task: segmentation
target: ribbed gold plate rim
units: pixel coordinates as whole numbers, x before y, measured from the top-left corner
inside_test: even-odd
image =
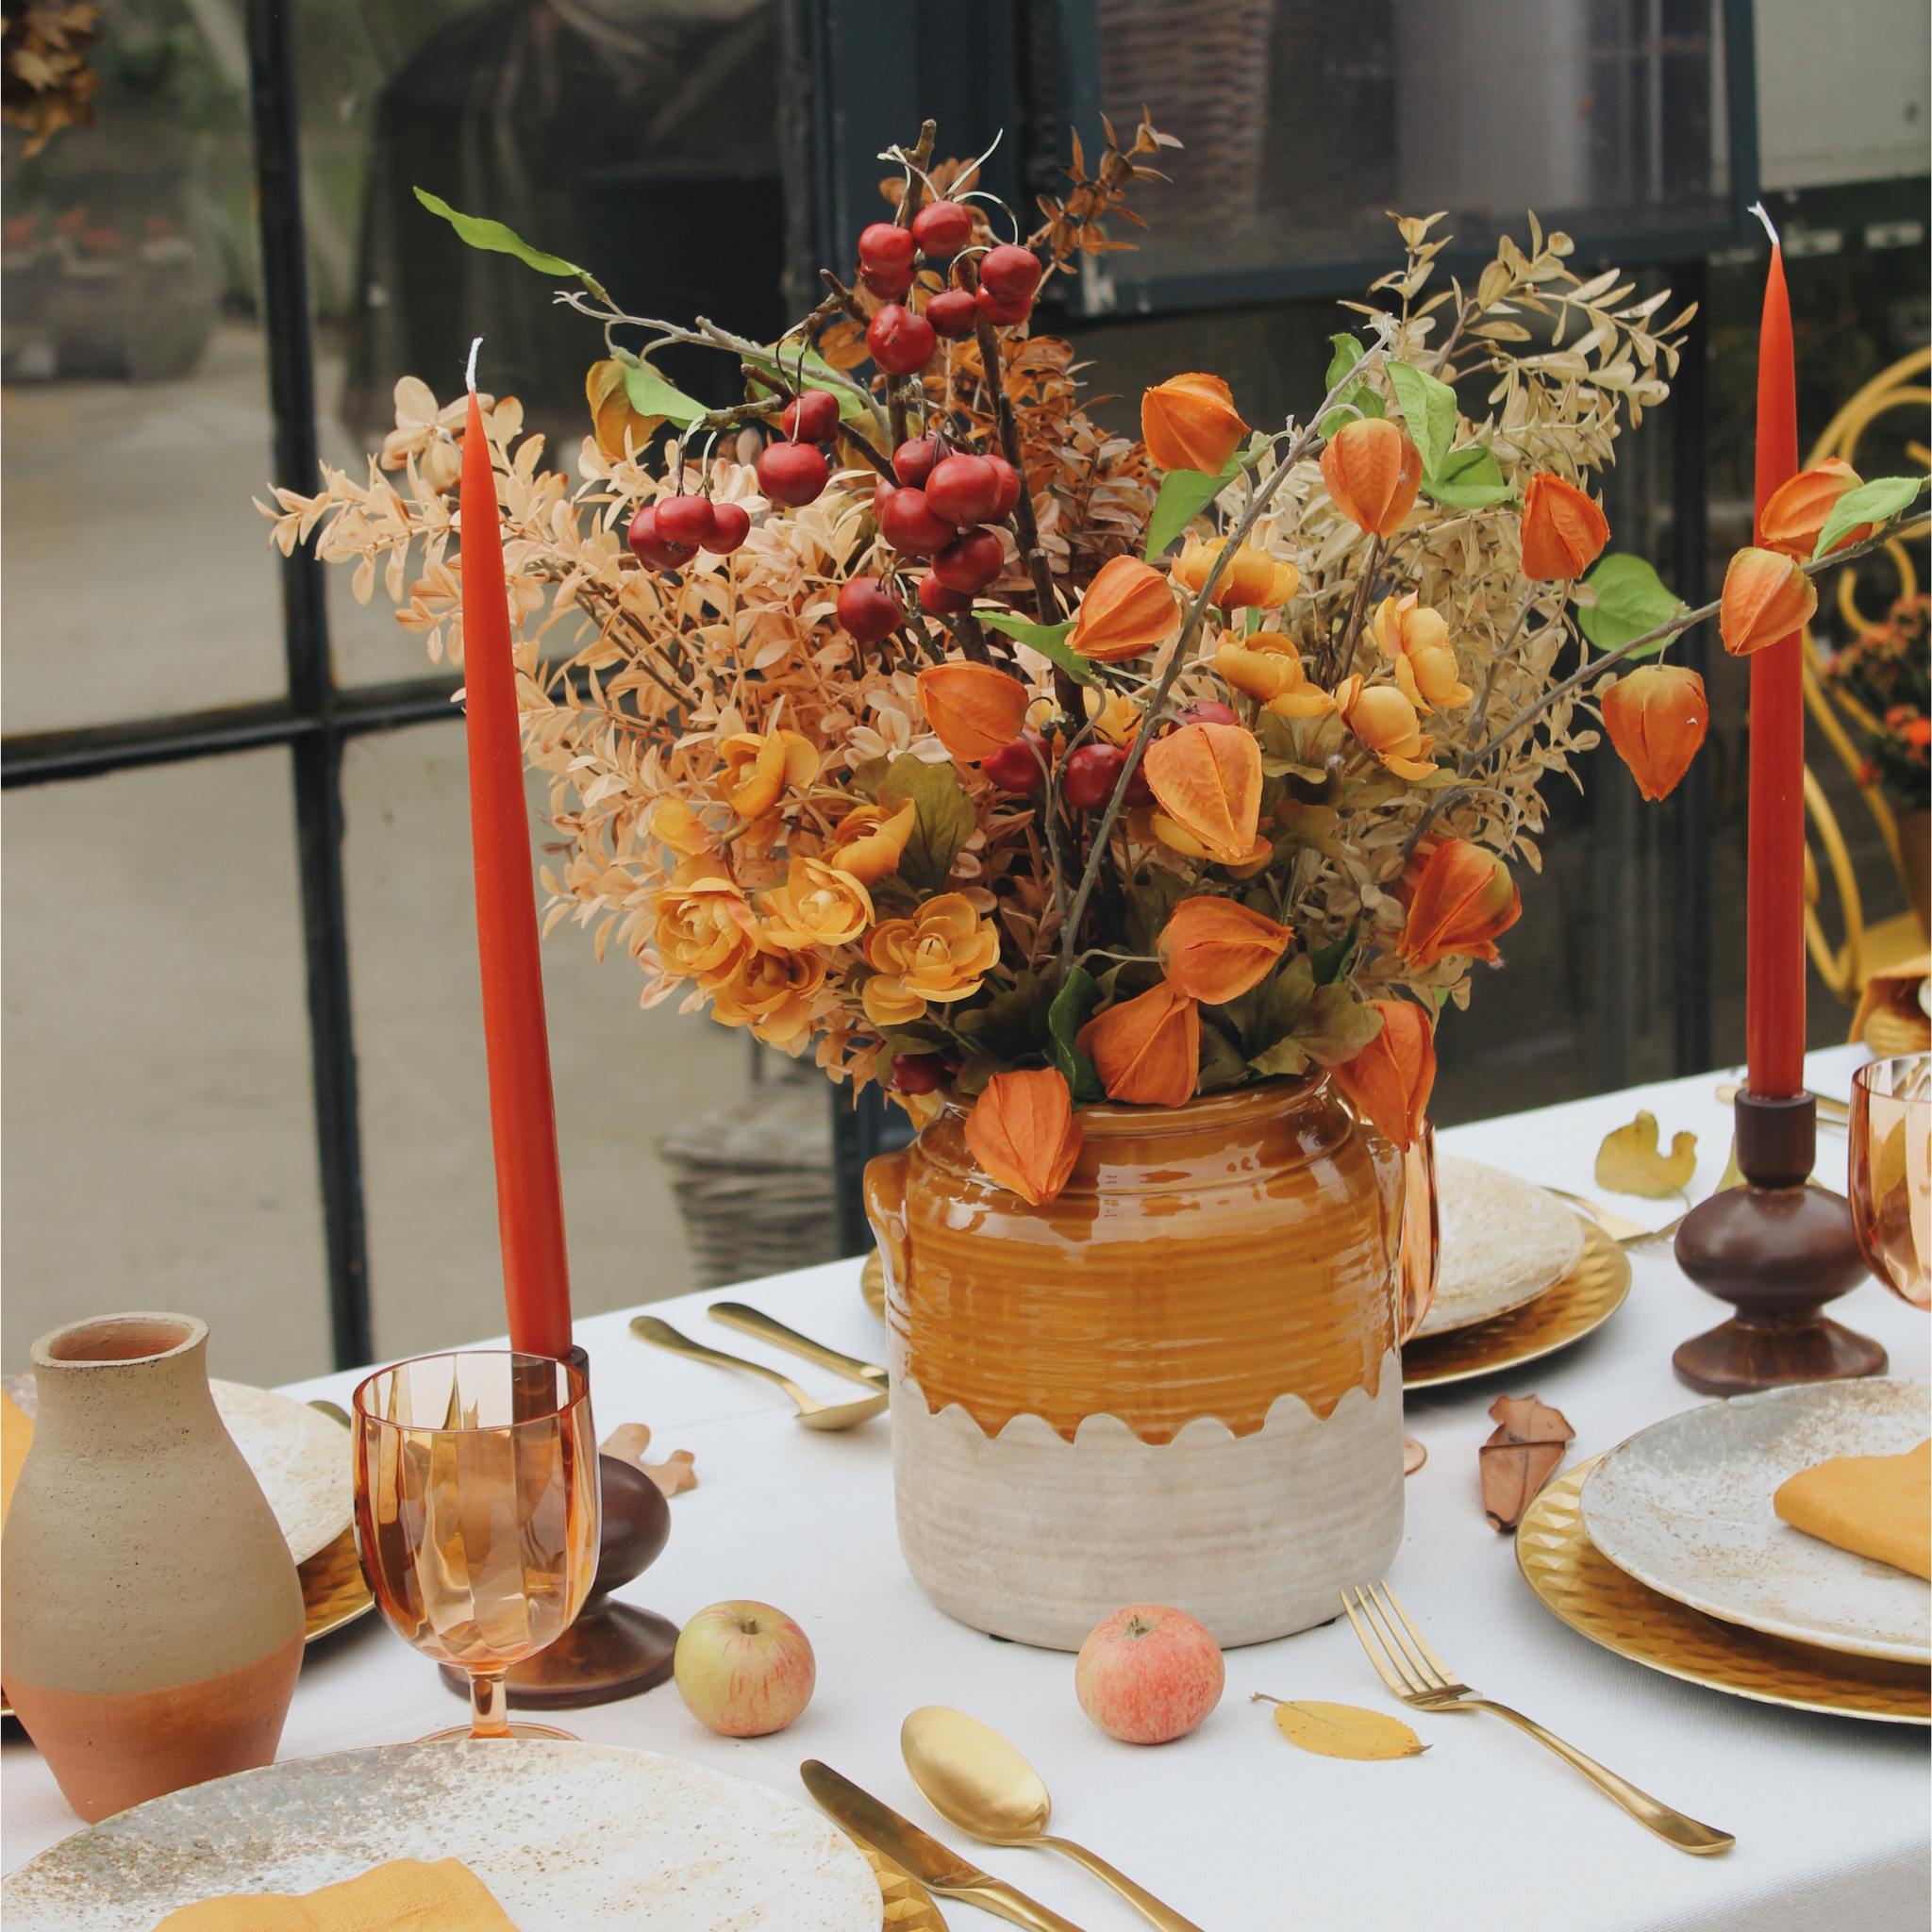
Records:
[[[1533,1592],[1563,1623],[1611,1652],[1671,1676],[1766,1704],[1897,1724],[1932,1724],[1932,1673],[1922,1667],[1828,1652],[1726,1624],[1656,1592],[1621,1571],[1591,1542],[1583,1528],[1579,1499],[1583,1483],[1598,1459],[1594,1457],[1548,1484],[1532,1503],[1516,1532],[1517,1565]]]
[[[1457,1382],[1532,1361],[1577,1341],[1608,1321],[1627,1297],[1633,1277],[1628,1254],[1600,1227],[1585,1223],[1583,1257],[1574,1270],[1527,1305],[1478,1324],[1407,1343],[1403,1352],[1404,1389],[1428,1388]]]

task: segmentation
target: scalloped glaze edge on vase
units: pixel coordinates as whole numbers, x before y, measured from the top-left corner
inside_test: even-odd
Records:
[[[1384,1357],[1377,1392],[1351,1390],[1324,1420],[1293,1393],[1274,1400],[1260,1430],[1239,1438],[1215,1418],[1195,1417],[1166,1444],[1148,1444],[1113,1415],[1085,1417],[1071,1444],[1037,1415],[1017,1415],[991,1440],[958,1404],[932,1414],[915,1379],[894,1375],[891,1410],[898,1535],[908,1568],[935,1605],[970,1627],[1042,1647],[1074,1652],[1094,1625],[1126,1603],[1162,1602],[1195,1617],[1224,1647],[1268,1641],[1332,1619],[1343,1585],[1372,1583],[1385,1575],[1401,1543],[1404,1516],[1401,1376],[1396,1354]]]

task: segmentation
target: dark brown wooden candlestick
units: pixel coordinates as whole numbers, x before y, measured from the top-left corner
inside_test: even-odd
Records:
[[[1766,1100],[1740,1090],[1735,1104],[1737,1162],[1747,1185],[1717,1193],[1689,1212],[1674,1241],[1678,1266],[1705,1291],[1738,1307],[1735,1317],[1680,1345],[1673,1357],[1677,1374],[1700,1392],[1726,1397],[1792,1383],[1869,1376],[1884,1372],[1889,1357],[1882,1346],[1822,1315],[1823,1305],[1856,1288],[1866,1275],[1845,1198],[1808,1181],[1816,1152],[1815,1102],[1810,1094]]]

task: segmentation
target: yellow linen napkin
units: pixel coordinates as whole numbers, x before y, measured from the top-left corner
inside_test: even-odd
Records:
[[[403,1858],[379,1865],[357,1877],[298,1897],[282,1894],[230,1895],[199,1902],[172,1912],[155,1932],[515,1932],[515,1927],[479,1878],[457,1858],[446,1858],[430,1863]]]
[[[1837,1457],[1800,1472],[1779,1486],[1773,1501],[1776,1515],[1793,1527],[1840,1547],[1932,1580],[1932,1438],[1912,1450],[1891,1457]]]
[[[21,1470],[31,1443],[33,1422],[5,1391],[0,1391],[0,1524],[4,1521]]]

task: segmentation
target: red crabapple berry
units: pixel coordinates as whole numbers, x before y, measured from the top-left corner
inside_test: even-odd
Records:
[[[944,1060],[937,1054],[894,1055],[892,1058],[890,1084],[894,1091],[906,1094],[923,1094],[936,1091],[947,1071]]]
[[[991,456],[985,458],[1000,479],[1000,492],[986,521],[1003,524],[1012,513],[1020,497],[1020,482],[1017,471],[1002,457]]]
[[[942,453],[941,445],[936,438],[926,436],[903,441],[893,453],[891,464],[899,483],[907,487],[923,488]]]
[[[881,222],[870,225],[862,230],[858,239],[858,256],[862,269],[884,278],[904,274],[909,277],[918,245],[911,231],[893,223]]]
[[[1042,771],[1050,761],[1045,741],[1039,732],[1028,729],[981,761],[981,769],[1001,790],[1017,792],[1028,792],[1039,789],[1043,781]]]
[[[896,303],[889,303],[873,317],[866,333],[867,347],[876,367],[889,375],[908,375],[922,370],[936,349],[937,337],[929,322]]]
[[[994,298],[983,288],[974,295],[976,313],[996,327],[1018,326],[1029,319],[1032,305],[1030,298],[1024,298],[1014,303],[1003,303]]]
[[[974,334],[979,310],[974,293],[964,289],[949,289],[934,295],[927,301],[924,315],[940,338],[950,340],[961,339]]]
[[[656,526],[658,535],[664,541],[694,550],[710,548],[715,525],[713,507],[708,499],[702,496],[679,494],[661,501],[656,506]]]
[[[1175,722],[1177,725],[1205,724],[1236,724],[1239,721],[1231,708],[1218,701],[1205,700],[1187,708],[1176,714]]]
[[[830,475],[824,457],[815,444],[800,441],[781,441],[769,444],[759,456],[756,468],[760,490],[770,500],[791,507],[802,507],[814,501],[824,491]]]
[[[899,601],[878,578],[867,575],[850,578],[841,588],[836,606],[839,622],[855,640],[862,644],[878,642],[902,623],[904,612]]]
[[[971,210],[958,202],[941,198],[922,209],[911,223],[911,234],[919,248],[931,257],[949,257],[958,252],[972,238],[974,221]]]
[[[738,503],[719,502],[712,505],[713,520],[713,534],[704,547],[715,555],[728,555],[741,546],[747,539],[751,528],[749,514]]]
[[[933,514],[923,491],[908,488],[895,491],[883,508],[878,525],[888,543],[896,550],[912,555],[930,555],[948,546],[957,535],[953,526]]]
[[[919,599],[923,609],[930,616],[939,617],[958,615],[971,608],[972,593],[957,591],[945,586],[934,572],[929,571],[920,581]]]
[[[928,504],[936,515],[960,528],[978,524],[991,515],[1000,493],[1000,478],[987,458],[971,455],[949,455],[936,464],[924,485]]]
[[[816,443],[830,441],[836,433],[840,419],[840,406],[837,397],[824,390],[814,389],[804,391],[785,408],[780,418],[783,433],[788,440]]]
[[[645,506],[634,517],[627,533],[627,545],[643,564],[655,571],[662,572],[679,569],[691,561],[695,553],[691,547],[670,542],[660,536],[656,529],[656,506]]]
[[[1041,282],[1042,266],[1031,250],[1013,244],[1003,244],[991,249],[978,264],[980,284],[995,302],[1010,304],[1029,300]]]
[[[947,588],[970,594],[986,587],[998,576],[1004,565],[1004,547],[995,532],[982,527],[967,531],[934,556],[933,572]]]

